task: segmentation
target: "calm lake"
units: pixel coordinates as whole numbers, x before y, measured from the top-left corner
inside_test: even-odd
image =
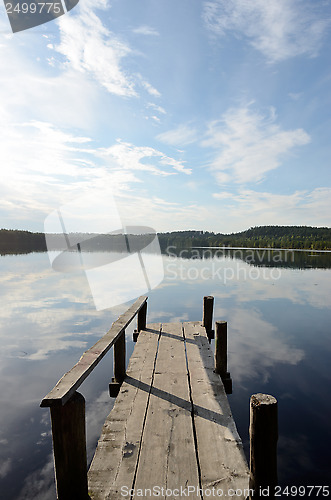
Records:
[[[238,430],[248,455],[249,399],[252,394],[259,392],[271,394],[279,400],[279,439],[278,443],[279,485],[297,485],[326,486],[330,484],[331,458],[331,399],[330,394],[331,372],[331,307],[331,253],[224,250],[214,251],[200,249],[192,252],[184,251],[179,255],[163,255],[165,277],[162,283],[148,294],[148,322],[199,320],[202,316],[202,297],[211,294],[215,297],[214,320],[228,321],[229,349],[228,367],[233,381],[233,393],[229,398]],[[128,307],[130,303],[100,311],[95,309],[87,279],[83,272],[62,273],[52,270],[47,253],[0,256],[1,296],[0,319],[1,323],[0,340],[1,371],[0,388],[0,498],[6,500],[18,499],[47,500],[56,498],[54,479],[49,410],[39,408],[40,402],[62,375],[76,363],[83,352],[97,341],[110,327],[113,321]],[[108,396],[108,387],[112,374],[112,352],[110,352],[80,388],[86,400],[88,456],[91,460],[103,422],[115,401]],[[132,333],[135,323],[126,332],[128,359],[133,350]]]

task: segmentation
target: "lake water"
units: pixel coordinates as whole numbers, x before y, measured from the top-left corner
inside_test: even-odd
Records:
[[[282,486],[293,485],[330,486],[331,410],[330,385],[331,344],[330,337],[331,313],[331,253],[281,252],[225,251],[212,252],[201,250],[192,253],[184,252],[181,256],[163,255],[165,280],[148,295],[148,322],[199,320],[202,315],[202,297],[209,294],[215,297],[214,319],[228,321],[229,349],[228,367],[233,381],[233,393],[229,398],[238,429],[248,454],[249,399],[252,394],[259,392],[273,394],[279,402],[279,435],[278,448],[279,482]],[[0,316],[1,325],[0,338],[1,375],[0,382],[0,498],[5,500],[20,499],[47,500],[56,498],[54,480],[49,410],[40,408],[39,403],[63,374],[75,364],[83,352],[97,341],[129,304],[96,311],[84,272],[58,273],[51,268],[47,253],[0,256],[1,301]],[[114,403],[108,396],[108,387],[112,374],[112,353],[111,351],[79,389],[86,398],[88,455],[90,460],[103,422]],[[133,351],[132,326],[127,331],[127,357]]]

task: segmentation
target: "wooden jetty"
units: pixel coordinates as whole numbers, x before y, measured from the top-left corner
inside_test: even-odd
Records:
[[[146,325],[147,297],[140,297],[112,326],[108,333],[83,355],[79,361],[41,402],[41,407],[50,407],[52,425],[55,471],[58,499],[93,500],[143,497],[175,498],[180,497],[201,499],[211,496],[232,496],[238,499],[258,497],[262,487],[276,485],[277,401],[271,396],[258,394],[251,397],[251,466],[249,471],[242,445],[231,412],[226,392],[231,392],[231,380],[227,368],[227,322],[216,322],[216,353],[215,360],[209,341],[212,331],[213,297],[204,297],[203,321],[179,323],[158,323]],[[110,386],[110,394],[118,393],[114,406],[106,420],[89,471],[86,464],[85,404],[84,397],[75,391],[114,344],[114,378]],[[125,363],[125,329],[137,314],[136,346],[126,369]]]

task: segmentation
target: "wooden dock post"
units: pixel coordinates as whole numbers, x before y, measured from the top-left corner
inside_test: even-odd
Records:
[[[137,327],[138,333],[146,328],[146,324],[147,308],[147,303],[146,301],[139,311],[137,317]]]
[[[232,380],[230,374],[227,370],[227,321],[220,321],[215,323],[216,330],[215,337],[215,372],[221,376],[227,395],[232,393]]]
[[[222,378],[222,379],[226,378],[227,370],[227,321],[219,321],[215,323],[216,327],[215,350],[215,372],[219,374]]]
[[[203,313],[202,326],[204,326],[206,330],[207,334],[210,339],[214,338],[214,333],[212,329],[213,317],[214,296],[204,296],[203,301]]]
[[[86,440],[85,421],[85,399],[80,393],[75,392],[71,398],[63,405],[55,405],[50,408],[51,412],[54,458],[54,463],[56,480],[57,496],[58,500],[72,500],[73,498],[81,500],[89,499],[88,493],[87,470]]]
[[[250,481],[249,488],[254,491],[253,498],[259,498],[263,496],[268,496],[268,498],[274,498],[275,488],[277,484],[277,451],[278,429],[278,415],[277,400],[273,396],[259,393],[251,396],[250,405]]]
[[[122,383],[126,375],[126,350],[125,331],[124,329],[117,339],[114,345],[114,376],[111,383],[109,385],[109,393],[110,397],[116,397],[118,394]]]
[[[126,373],[126,348],[125,333],[125,329],[118,338],[114,345],[114,377],[115,381],[120,383],[124,380]]]

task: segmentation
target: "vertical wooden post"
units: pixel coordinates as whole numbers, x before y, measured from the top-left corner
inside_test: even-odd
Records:
[[[55,474],[56,480],[57,496],[58,500],[70,500],[75,499],[84,500],[89,498],[88,493],[87,470],[86,442],[85,419],[85,399],[80,393],[75,392],[65,405],[55,405],[50,407],[51,415],[53,442]]]
[[[126,373],[126,349],[125,334],[125,330],[124,330],[117,339],[114,345],[114,381],[120,383],[124,380]]]
[[[202,325],[205,327],[207,334],[210,334],[212,331],[213,313],[214,297],[212,296],[205,296],[203,299],[203,316]]]
[[[258,498],[266,496],[269,498],[274,498],[275,488],[277,484],[277,451],[278,429],[278,415],[277,400],[273,396],[259,393],[251,396],[250,405],[250,479],[249,488],[253,490],[254,494],[253,498]]]
[[[215,335],[215,373],[217,373],[221,376],[225,390],[226,394],[232,394],[232,380],[230,374],[227,370],[227,322],[223,321],[215,323],[216,332]]]
[[[223,321],[215,322],[216,329],[215,336],[215,372],[218,373],[224,380],[227,376],[227,322]]]
[[[145,329],[146,327],[147,306],[147,301],[146,301],[138,313],[137,324],[137,328],[138,332]]]

